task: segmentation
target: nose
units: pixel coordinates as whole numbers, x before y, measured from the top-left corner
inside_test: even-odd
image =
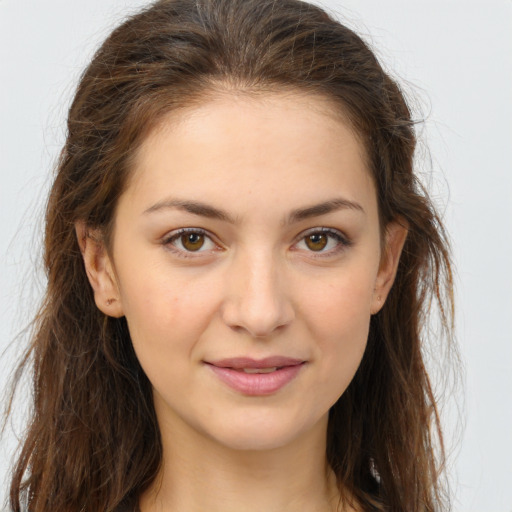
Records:
[[[230,268],[226,282],[226,292],[222,310],[223,322],[233,329],[246,332],[255,338],[266,338],[291,323],[295,315],[293,307],[286,290],[286,279],[272,255],[254,254],[250,256],[242,256],[237,259]]]

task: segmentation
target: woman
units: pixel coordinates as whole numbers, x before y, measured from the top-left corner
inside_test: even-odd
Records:
[[[410,111],[397,84],[385,73],[363,40],[316,7],[296,0],[161,0],[118,27],[98,51],[82,77],[68,117],[68,133],[47,207],[45,258],[49,284],[28,357],[34,360],[34,411],[11,484],[11,508],[17,511],[194,511],[198,510],[335,511],[371,510],[420,511],[445,509],[441,482],[442,456],[435,458],[436,439],[442,444],[436,405],[421,355],[421,334],[431,297],[437,298],[447,328],[451,317],[451,280],[449,256],[442,225],[412,171],[415,138]]]

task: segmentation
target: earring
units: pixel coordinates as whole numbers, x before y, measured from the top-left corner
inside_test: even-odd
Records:
[[[106,301],[107,306],[109,306],[113,304],[116,300],[115,298],[111,298]]]

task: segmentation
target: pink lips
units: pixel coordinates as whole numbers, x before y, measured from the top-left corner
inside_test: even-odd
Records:
[[[302,360],[280,356],[274,356],[259,360],[244,357],[218,360],[206,363],[216,375],[223,382],[233,389],[243,394],[251,396],[261,396],[273,394],[282,388],[295,378],[303,367],[305,362]],[[245,370],[252,372],[248,374]]]

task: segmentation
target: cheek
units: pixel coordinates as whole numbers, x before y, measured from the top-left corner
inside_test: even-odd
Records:
[[[304,315],[308,324],[308,330],[315,341],[316,356],[322,365],[321,379],[331,401],[335,401],[343,393],[353,377],[362,359],[367,343],[371,313],[371,304],[374,282],[368,273],[361,274],[355,271],[332,281],[321,289],[309,294],[307,300],[304,299],[308,313]]]
[[[215,291],[219,288],[213,283],[206,283],[202,280],[196,280],[154,269],[147,269],[141,278],[140,273],[130,272],[125,274],[128,278],[122,281],[121,299],[135,350],[143,357],[150,348],[174,353],[178,351],[190,353],[214,314],[218,300]]]
[[[303,287],[301,303],[304,310],[304,315],[308,317],[310,322],[316,329],[325,330],[327,339],[333,335],[345,333],[353,329],[358,330],[361,324],[365,325],[369,323],[375,281],[373,273],[348,270],[335,277],[330,276],[328,281],[314,287]]]

